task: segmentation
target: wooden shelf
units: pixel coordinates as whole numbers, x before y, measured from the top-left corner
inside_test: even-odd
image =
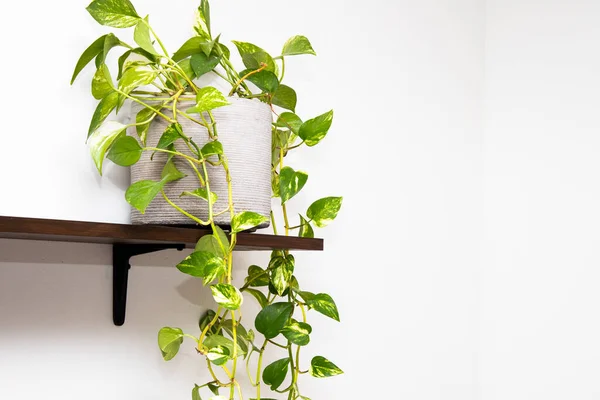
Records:
[[[194,248],[198,239],[212,232],[208,229],[193,227],[176,227],[149,225],[135,225],[59,220],[0,216],[0,238],[34,240],[112,244],[150,244],[181,245],[186,248]],[[237,245],[236,250],[245,251],[274,250],[306,250],[319,251],[323,250],[323,239],[317,239],[279,236],[256,233],[239,233],[237,239]]]
[[[113,323],[118,326],[123,325],[125,320],[128,280],[130,265],[129,261],[132,256],[169,249],[194,248],[198,240],[203,236],[211,233],[210,229],[194,227],[176,227],[149,225],[135,225],[59,220],[0,216],[0,239],[13,239],[70,242],[112,244],[113,260]],[[252,233],[239,233],[237,237],[237,245],[235,249],[244,251],[277,250],[308,250],[319,251],[323,250],[323,239],[290,237]]]

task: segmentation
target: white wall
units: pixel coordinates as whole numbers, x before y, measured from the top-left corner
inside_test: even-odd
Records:
[[[299,114],[309,116],[335,108],[334,128],[323,143],[291,161],[311,174],[304,194],[292,202],[295,209],[302,210],[315,198],[343,193],[346,202],[337,222],[319,234],[326,238],[326,252],[297,256],[300,283],[313,291],[327,291],[337,300],[343,323],[338,325],[317,315],[312,318],[315,333],[306,357],[321,353],[336,362],[347,374],[330,380],[303,379],[307,395],[314,399],[406,398],[413,400],[467,400],[476,398],[477,290],[482,209],[481,165],[484,11],[482,0],[320,1],[287,2],[265,0],[232,4],[213,0],[214,26],[226,33],[225,39],[246,39],[276,52],[287,37],[301,32],[310,38],[320,57],[289,60],[287,76],[300,95]],[[171,363],[163,363],[155,343],[156,331],[165,324],[191,329],[211,296],[197,283],[172,268],[182,254],[170,252],[136,258],[131,274],[127,322],[122,328],[111,324],[110,250],[107,246],[36,243],[1,240],[0,245],[0,399],[54,398],[71,399],[188,399],[191,385],[206,378],[203,365],[190,349]],[[72,89],[67,84],[80,51],[105,30],[95,25],[80,1],[43,2],[8,2],[0,16],[0,35],[13,39],[3,43],[3,53],[12,61],[0,63],[5,95],[2,99],[4,144],[0,148],[0,168],[3,181],[0,214],[120,222],[127,221],[127,207],[122,196],[128,182],[124,171],[112,166],[102,179],[97,177],[83,141],[94,104],[87,90],[92,71],[87,71]],[[148,14],[171,48],[189,35],[195,3],[154,1],[136,1],[139,12]],[[265,263],[267,254],[246,254],[239,256],[239,271],[251,261]],[[175,23],[167,17],[179,16]]]
[[[485,154],[485,254],[482,279],[481,380],[484,400],[558,400],[569,399],[588,400],[600,398],[600,353],[598,312],[600,279],[598,243],[600,219],[598,179],[600,142],[598,112],[600,108],[600,53],[597,48],[600,37],[600,3],[596,1],[488,0],[487,5]]]

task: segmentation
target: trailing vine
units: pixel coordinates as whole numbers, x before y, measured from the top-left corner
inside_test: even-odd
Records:
[[[305,36],[294,36],[286,42],[280,55],[273,57],[255,44],[234,41],[245,68],[240,71],[232,63],[230,49],[211,33],[209,2],[202,0],[198,10],[193,36],[171,55],[149,22],[148,17],[142,18],[128,0],[95,0],[86,9],[99,24],[115,28],[134,27],[135,47],[124,42],[111,33],[101,36],[84,51],[77,63],[71,83],[93,59],[96,66],[91,88],[92,95],[99,101],[88,130],[88,140],[92,157],[101,175],[105,158],[121,166],[131,166],[139,160],[143,152],[165,153],[167,157],[160,181],[144,180],[133,183],[125,193],[127,202],[143,213],[151,202],[159,195],[176,210],[200,225],[208,227],[213,231],[199,240],[194,251],[176,266],[180,271],[203,280],[203,285],[209,285],[216,304],[216,310],[209,310],[199,321],[199,334],[193,335],[174,327],[163,327],[158,334],[158,344],[164,359],[168,361],[176,356],[185,338],[191,339],[199,355],[203,356],[212,380],[192,387],[192,400],[199,400],[203,392],[210,392],[213,400],[245,398],[238,378],[240,370],[245,370],[250,383],[255,389],[252,398],[265,400],[264,387],[293,399],[308,399],[300,389],[299,376],[307,374],[320,378],[343,373],[334,363],[321,356],[313,356],[310,365],[301,365],[301,350],[309,344],[312,328],[308,321],[308,311],[313,310],[339,322],[339,314],[334,301],[328,294],[303,291],[294,274],[295,258],[289,251],[273,251],[266,268],[251,264],[243,285],[238,288],[233,283],[233,257],[238,233],[254,228],[267,221],[268,217],[249,211],[237,211],[233,200],[232,181],[226,152],[219,140],[218,123],[211,111],[229,104],[228,98],[212,86],[199,87],[195,80],[205,74],[213,74],[231,85],[229,96],[260,100],[270,105],[275,117],[272,128],[272,196],[280,199],[282,220],[277,222],[272,211],[269,219],[274,233],[314,238],[314,227],[324,227],[336,218],[342,202],[342,197],[325,197],[313,202],[295,224],[291,225],[287,205],[305,186],[309,175],[284,164],[286,156],[296,149],[315,146],[327,135],[333,119],[332,110],[304,122],[295,112],[297,97],[294,89],[283,84],[286,57],[306,54],[317,55]],[[209,218],[205,221],[178,206],[177,200],[168,197],[164,187],[186,176],[175,165],[173,158],[182,159],[193,170],[198,182],[198,189],[180,195],[196,197],[207,204]],[[215,210],[216,194],[212,192],[207,165],[223,168],[228,185],[228,200],[226,209]],[[252,296],[262,308],[253,321],[258,334],[243,325],[241,307],[245,294]],[[111,113],[118,112],[127,99],[142,106],[130,125],[106,120]],[[205,128],[209,141],[201,147],[182,129],[181,119],[187,119]],[[156,146],[147,146],[146,137],[154,118],[162,118],[169,124]],[[125,50],[119,58],[116,84],[105,61],[109,52],[116,48]],[[229,212],[231,224],[228,234],[215,223],[215,217]],[[268,349],[282,353],[282,358],[263,367],[263,358]],[[187,149],[185,153],[175,149],[174,142],[183,143]],[[186,109],[181,104],[192,101],[195,105]],[[136,136],[125,134],[128,128],[135,130]],[[258,367],[252,370],[253,359]]]

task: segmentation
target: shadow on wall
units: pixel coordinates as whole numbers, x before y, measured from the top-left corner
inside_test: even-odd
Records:
[[[141,331],[148,335],[148,328],[157,330],[166,325],[197,328],[196,321],[204,310],[201,306],[213,303],[210,289],[202,286],[202,281],[182,274],[173,267],[190,251],[165,250],[161,252],[133,257],[131,263],[126,322],[123,327],[115,327],[112,322],[112,255],[110,245],[13,240],[3,239],[0,243],[0,336],[6,336],[10,331],[29,332],[33,335],[39,335],[41,329],[46,335],[53,331],[76,331],[79,335],[92,333],[115,334],[120,330]],[[65,334],[65,339],[72,338],[72,334]]]

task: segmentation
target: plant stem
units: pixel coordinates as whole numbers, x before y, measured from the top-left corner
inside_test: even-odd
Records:
[[[204,226],[209,225],[209,223],[203,221],[182,209],[170,200],[166,195],[163,189],[161,189],[161,194],[162,192],[163,197],[171,206],[184,215],[189,218],[193,220],[199,224]]]
[[[261,63],[261,67],[255,70],[251,71],[238,80],[231,90],[228,96],[232,96],[239,85],[243,82],[250,76],[255,74],[263,70],[267,67],[267,64],[263,63]]]

